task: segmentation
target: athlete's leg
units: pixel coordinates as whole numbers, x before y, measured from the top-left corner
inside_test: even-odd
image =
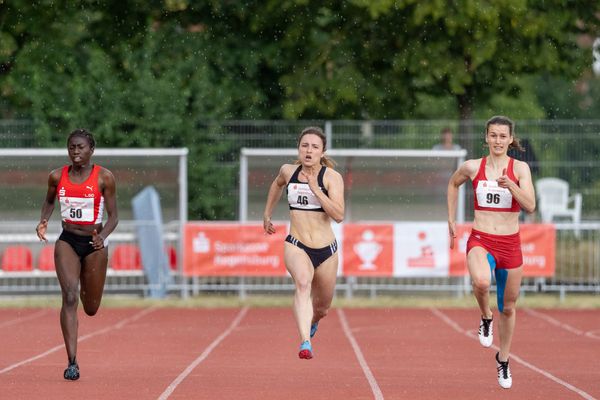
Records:
[[[61,287],[62,297],[62,305],[60,315],[61,328],[69,360],[72,361],[76,358],[77,348],[78,322],[77,314],[79,283],[81,268],[79,257],[75,252],[71,245],[64,241],[58,240],[55,245],[55,261],[57,276]]]
[[[326,316],[331,305],[335,291],[338,266],[338,253],[336,252],[319,266],[315,271],[313,280],[312,281],[312,298],[313,312],[314,312],[311,325],[317,322]]]
[[[497,270],[496,278],[498,290],[500,317],[499,323],[500,345],[499,360],[504,361],[508,360],[516,319],[516,303],[519,295],[522,277],[523,267],[513,269]]]
[[[95,315],[100,305],[103,294],[104,287],[107,269],[108,255],[108,249],[104,248],[88,255],[84,258],[80,278],[81,286],[80,295],[83,307],[86,314],[91,316]]]
[[[488,251],[481,247],[477,246],[471,249],[467,255],[467,265],[471,278],[473,291],[479,306],[482,317],[487,319],[491,319],[493,314],[490,307],[489,294],[489,290],[491,283],[491,275],[490,264],[488,260]]]
[[[314,268],[307,254],[301,249],[288,242],[284,242],[284,261],[287,269],[294,281],[295,289],[293,309],[299,332],[302,342],[310,339],[310,326],[313,315],[313,310],[311,300],[311,284],[314,274]]]

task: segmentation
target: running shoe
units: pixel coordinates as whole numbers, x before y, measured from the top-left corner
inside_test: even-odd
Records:
[[[501,387],[505,389],[511,388],[512,384],[512,378],[509,366],[509,360],[503,361],[499,361],[499,353],[496,353],[495,359],[496,359],[498,378],[498,382]]]
[[[318,329],[318,322],[316,322],[311,325],[310,334],[310,336],[312,339],[315,335]]]
[[[73,363],[70,362],[67,368],[64,372],[64,379],[69,380],[75,380],[79,379],[80,376],[79,369],[78,365],[76,361],[71,362]]]
[[[482,317],[480,323],[479,330],[478,334],[480,343],[483,347],[491,347],[493,340],[493,319],[487,319]]]
[[[312,348],[311,343],[307,340],[300,345],[299,358],[302,359],[309,359],[313,358]]]

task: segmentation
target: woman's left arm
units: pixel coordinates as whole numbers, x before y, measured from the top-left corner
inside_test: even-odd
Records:
[[[118,223],[118,214],[116,196],[116,184],[114,176],[108,169],[102,168],[100,173],[102,193],[108,218],[102,230],[99,234],[104,241],[114,230]]]
[[[515,174],[519,181],[518,185],[510,179],[504,174],[497,180],[500,187],[508,188],[512,195],[524,210],[529,213],[535,212],[536,203],[535,192],[532,180],[530,169],[528,164],[521,161],[515,160],[514,167]]]
[[[328,169],[324,178],[327,180],[323,183],[327,186],[328,195],[326,195],[320,190],[313,190],[316,196],[319,200],[325,212],[339,224],[343,221],[345,211],[344,190],[344,184],[342,176],[336,171],[332,169]]]

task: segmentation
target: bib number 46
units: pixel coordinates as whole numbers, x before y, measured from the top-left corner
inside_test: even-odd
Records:
[[[298,196],[297,203],[298,204],[304,205],[308,205],[308,197],[306,196]]]

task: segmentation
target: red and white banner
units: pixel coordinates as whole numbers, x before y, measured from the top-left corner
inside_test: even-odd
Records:
[[[222,224],[200,223],[188,223],[185,228],[185,239],[184,274],[188,276],[274,276],[287,274],[283,260],[283,242],[287,234],[287,224],[281,224],[275,225],[276,233],[271,235],[265,235],[262,224]]]
[[[394,224],[343,224],[343,241],[338,236],[338,241],[342,241],[342,249],[344,262],[341,265],[341,273],[345,276],[393,276],[394,252],[394,245],[393,241],[394,233]]]
[[[401,222],[395,223],[364,223],[332,224],[339,246],[339,276],[426,277],[463,276],[468,274],[466,266],[466,245],[471,229],[471,224],[457,224],[457,236],[454,249],[449,249],[448,227],[446,222]],[[188,223],[185,229],[184,273],[188,276],[279,276],[287,274],[283,259],[283,245],[288,229],[287,223],[275,224],[276,234],[265,235],[261,224],[211,223]],[[555,248],[556,234],[553,224],[522,224],[520,228],[525,276],[553,276],[555,269]]]

